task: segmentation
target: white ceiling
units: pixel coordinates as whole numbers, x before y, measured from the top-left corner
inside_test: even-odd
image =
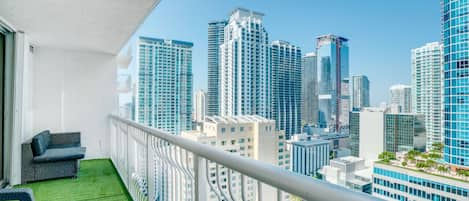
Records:
[[[117,54],[122,47],[159,2],[161,0],[0,0],[0,19],[3,17],[14,29],[23,31],[27,34],[34,45],[77,50],[94,51]]]

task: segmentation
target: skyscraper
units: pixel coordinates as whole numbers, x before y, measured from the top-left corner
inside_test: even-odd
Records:
[[[192,43],[174,40],[166,40],[154,38],[140,37],[138,41],[137,59],[138,65],[138,80],[136,104],[137,108],[136,120],[140,123],[156,128],[164,130],[172,134],[178,134],[182,131],[191,129],[192,103]]]
[[[390,102],[390,107],[397,108],[391,112],[396,113],[411,113],[412,111],[412,91],[411,86],[399,84],[398,85],[394,85],[390,87],[390,93],[391,97]]]
[[[413,112],[424,115],[424,118],[427,136],[427,150],[430,150],[432,144],[438,142],[442,142],[442,101],[441,97],[442,93],[442,86],[441,82],[442,72],[442,45],[436,41],[432,43],[428,43],[422,47],[416,48],[411,51],[412,71],[412,90]]]
[[[302,59],[302,74],[301,72],[302,80],[302,123],[308,124],[317,125],[318,121],[318,107],[317,74],[317,58],[315,52],[311,52],[306,54]]]
[[[291,135],[301,133],[301,56],[301,52],[300,48],[290,44],[290,43],[283,41],[273,41],[271,45],[272,82],[272,117],[276,122],[276,128],[285,131],[286,138],[289,139]]]
[[[444,74],[443,83],[444,129],[444,160],[457,168],[457,166],[467,168],[469,165],[469,131],[468,127],[469,119],[469,110],[468,106],[469,100],[469,82],[468,78],[469,74],[469,53],[468,42],[469,34],[468,23],[469,13],[468,15],[469,5],[467,0],[441,0],[442,38],[444,49],[444,66],[443,70]]]
[[[319,127],[326,128],[332,131],[348,131],[349,99],[349,58],[348,39],[334,35],[325,35],[317,38],[317,45],[316,50],[317,54],[318,82],[319,115],[318,120]]]
[[[352,77],[352,109],[359,109],[363,107],[368,107],[370,106],[369,85],[369,81],[367,76],[363,75],[355,75],[353,76]]]
[[[224,31],[224,43],[220,45],[221,65],[220,63],[221,86],[221,96],[220,94],[221,111],[220,115],[224,116],[243,115],[259,115],[267,118],[271,118],[271,83],[270,44],[269,46],[268,34],[262,23],[263,14],[241,8],[237,8],[232,12],[228,23]]]
[[[220,46],[224,41],[224,29],[227,24],[227,20],[222,20],[220,21],[213,21],[208,24],[208,81],[207,104],[207,115],[218,115],[220,108],[220,85],[221,87],[220,78],[220,73],[219,69],[220,61]]]
[[[207,93],[206,92],[202,90],[199,90],[195,93],[194,98],[194,107],[193,120],[196,122],[203,122],[205,118],[207,110],[207,102],[206,97]]]

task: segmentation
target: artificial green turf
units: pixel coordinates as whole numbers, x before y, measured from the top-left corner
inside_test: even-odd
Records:
[[[118,201],[130,201],[131,199],[126,189],[114,167],[111,161],[107,159],[100,159],[98,160],[84,160],[80,161],[80,171],[77,179],[71,179],[73,178],[50,180],[37,182],[15,186],[15,188],[27,187],[33,189],[35,200],[40,201],[83,201],[87,200]]]

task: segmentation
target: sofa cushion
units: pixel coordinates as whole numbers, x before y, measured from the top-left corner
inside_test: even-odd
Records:
[[[34,157],[32,161],[40,163],[43,162],[51,162],[58,161],[73,160],[80,159],[84,158],[86,150],[86,148],[84,147],[68,147],[70,148],[65,148],[47,149],[42,155]]]
[[[33,156],[39,156],[43,154],[47,149],[49,145],[50,139],[50,133],[47,129],[46,131],[42,131],[42,132],[33,137],[31,145]]]

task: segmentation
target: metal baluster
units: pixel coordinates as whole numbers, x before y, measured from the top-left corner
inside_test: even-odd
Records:
[[[258,191],[257,193],[258,201],[262,201],[263,200],[262,195],[262,183],[260,181],[256,180],[257,182],[257,191]]]
[[[217,186],[220,191],[221,195],[227,200],[229,200],[227,195],[226,194],[223,190],[220,183],[221,183],[220,180],[220,172],[219,170],[220,168],[218,163],[216,163],[216,176]]]
[[[218,189],[216,189],[213,185],[210,180],[210,171],[209,171],[210,169],[209,160],[205,159],[206,163],[206,179],[209,186],[212,192],[213,191],[215,193],[218,198],[218,200],[221,200],[222,199],[220,194],[218,193]]]
[[[244,201],[248,200],[246,198],[245,192],[246,193],[245,187],[246,177],[244,174],[242,174],[241,179],[241,193],[242,197],[241,195],[243,201]]]
[[[229,194],[232,200],[234,201],[236,200],[234,195],[233,197],[232,188],[232,173],[231,175],[232,170],[230,169],[228,169],[228,188]]]
[[[282,195],[282,191],[281,190],[277,188],[277,201],[282,201],[283,199]]]
[[[200,161],[202,160],[198,155],[194,154],[193,155],[193,160],[194,178],[193,189],[194,201],[202,201],[200,197],[202,189],[203,184],[204,186],[203,180],[200,178],[201,174],[200,176],[203,167],[202,166],[203,163]]]

